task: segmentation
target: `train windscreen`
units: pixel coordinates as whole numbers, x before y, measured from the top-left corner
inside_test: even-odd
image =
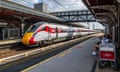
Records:
[[[39,22],[35,24],[30,27],[27,32],[34,32],[37,31],[35,30],[39,28],[39,26],[43,24],[43,22]]]

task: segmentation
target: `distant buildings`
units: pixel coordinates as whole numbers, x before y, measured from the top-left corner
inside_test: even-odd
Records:
[[[34,8],[43,12],[48,13],[48,5],[42,2],[43,3],[38,3],[34,5]]]

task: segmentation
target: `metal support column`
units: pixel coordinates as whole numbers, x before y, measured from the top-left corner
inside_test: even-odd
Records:
[[[24,22],[25,20],[23,16],[21,19],[21,36],[25,35],[24,34],[24,26],[25,26]]]
[[[22,37],[24,34],[24,32],[25,20],[31,18],[32,16],[27,17],[15,16],[13,17],[15,17],[19,19],[20,19],[21,23],[21,28],[20,31],[21,29],[20,34]]]
[[[120,5],[118,3],[118,10],[117,14],[118,22],[118,43],[120,49]]]
[[[113,26],[112,31],[112,42],[115,43],[115,32],[116,34],[115,30],[115,26]]]
[[[104,24],[105,26],[105,35],[108,34],[109,34],[109,28],[108,24]]]
[[[115,43],[118,43],[118,25],[115,25]]]
[[[24,30],[25,24],[25,20],[30,18],[32,17],[22,17],[20,18],[21,20],[21,36],[25,35],[24,34],[25,28]]]
[[[108,24],[106,24],[106,34],[110,34],[109,29],[110,31]]]

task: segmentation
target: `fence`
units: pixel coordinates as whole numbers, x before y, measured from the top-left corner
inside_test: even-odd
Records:
[[[8,39],[13,39],[21,37],[20,36],[20,29],[18,28],[9,28],[8,31]]]

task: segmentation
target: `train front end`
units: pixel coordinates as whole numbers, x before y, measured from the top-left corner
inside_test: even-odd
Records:
[[[34,39],[33,33],[34,34],[33,32],[26,32],[23,37],[22,39],[22,43],[25,45],[31,45],[36,44],[36,41]]]
[[[29,45],[33,45],[37,43],[34,37],[35,37],[36,31],[40,26],[41,24],[39,22],[35,24],[30,26],[24,35],[22,39],[22,42],[23,44],[28,46]]]
[[[29,45],[33,45],[37,44],[38,41],[37,38],[34,38],[39,36],[35,36],[40,32],[37,31],[39,31],[41,27],[45,22],[38,22],[30,26],[24,35],[22,39],[22,42],[23,44],[28,46]]]

